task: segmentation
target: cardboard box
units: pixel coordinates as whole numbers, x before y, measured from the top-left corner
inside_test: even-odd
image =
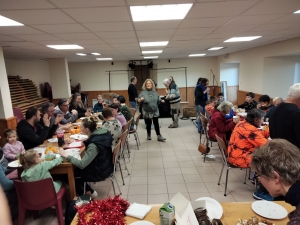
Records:
[[[177,193],[169,202],[175,206],[175,212],[176,224],[179,225],[199,225],[199,224],[195,215],[194,210],[195,209],[201,207],[206,208],[206,202],[204,201],[193,201],[192,203],[187,200],[181,193]]]

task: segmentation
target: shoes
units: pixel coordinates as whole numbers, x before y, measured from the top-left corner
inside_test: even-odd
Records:
[[[170,128],[177,128],[179,126],[175,124],[171,124],[167,127]]]
[[[157,135],[157,140],[163,142],[167,139],[165,138],[164,138],[160,135]]]
[[[263,193],[265,192],[259,193],[257,192],[259,191],[255,191],[255,193],[253,193],[253,197],[258,200],[261,200],[272,201],[275,199],[268,193]]]
[[[95,199],[98,197],[98,193],[94,190],[92,194],[91,195],[92,198]]]
[[[151,140],[151,134],[147,134],[147,140]]]
[[[206,134],[205,133],[203,129],[202,131],[198,131],[198,133]]]

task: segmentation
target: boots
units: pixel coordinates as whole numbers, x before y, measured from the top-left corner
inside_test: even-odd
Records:
[[[168,128],[177,128],[178,127],[177,123],[173,122],[175,123],[169,125]]]
[[[157,135],[157,140],[163,142],[167,139],[161,136],[162,135]]]
[[[151,140],[151,134],[147,134],[147,140]]]

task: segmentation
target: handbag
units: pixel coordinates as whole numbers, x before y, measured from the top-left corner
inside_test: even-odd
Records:
[[[203,154],[207,154],[211,151],[210,150],[208,139],[206,135],[206,144],[203,143],[202,145],[201,140],[200,138],[200,142],[198,147],[198,151]]]

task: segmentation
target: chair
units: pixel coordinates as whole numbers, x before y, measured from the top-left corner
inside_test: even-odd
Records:
[[[50,207],[55,206],[59,225],[64,225],[63,213],[62,204],[62,199],[66,191],[66,189],[63,185],[60,189],[58,193],[56,193],[54,188],[53,181],[51,178],[41,180],[32,182],[23,182],[19,180],[14,180],[14,184],[17,192],[19,209],[19,218],[18,225],[24,225],[25,219],[25,214],[26,210],[31,210],[36,211]]]
[[[118,182],[116,179],[115,175],[116,169],[116,164],[120,164],[119,165],[121,171],[120,159],[120,155],[121,151],[120,153],[121,140],[119,140],[113,151],[113,158],[112,163],[114,164],[114,168],[113,172],[110,176],[109,179],[111,180],[114,193],[115,197],[116,195],[114,183],[114,179],[117,184],[120,194],[121,195],[122,195]]]
[[[126,139],[128,134],[128,130],[126,130],[121,134],[120,138],[121,142],[121,148],[120,159],[122,159],[124,163],[125,167],[126,171],[127,169],[128,175],[130,175],[129,171],[127,167],[124,153],[125,149]],[[121,175],[123,183],[123,185],[125,185],[123,176],[121,166],[119,163]]]
[[[216,137],[218,144],[222,159],[223,163],[222,169],[219,178],[218,185],[220,185],[220,182],[223,171],[225,164],[227,167],[226,178],[225,185],[224,196],[226,196],[227,187],[229,171],[231,168],[235,168],[246,169],[244,185],[245,183],[246,185],[247,171],[250,168],[237,167],[230,164],[227,159],[228,157],[227,147],[226,146],[223,140],[217,135],[216,136]]]
[[[139,113],[135,121],[136,129],[128,132],[130,133],[128,134],[134,134],[134,135],[136,142],[137,148],[139,151],[140,142],[137,131],[140,117],[141,117],[141,113]]]
[[[24,119],[24,116],[20,108],[13,108],[13,113],[14,115],[17,119],[17,123]]]
[[[127,124],[123,126],[123,131],[127,130],[126,142],[127,152],[128,158],[130,163],[130,150],[129,145],[128,136],[132,121],[133,121],[133,116],[127,123]]]
[[[133,118],[134,118],[136,111],[136,109],[134,108],[130,108],[130,112],[131,112]]]
[[[208,125],[210,122],[211,113],[210,112],[206,110],[205,113],[206,111],[206,117],[208,121]]]

